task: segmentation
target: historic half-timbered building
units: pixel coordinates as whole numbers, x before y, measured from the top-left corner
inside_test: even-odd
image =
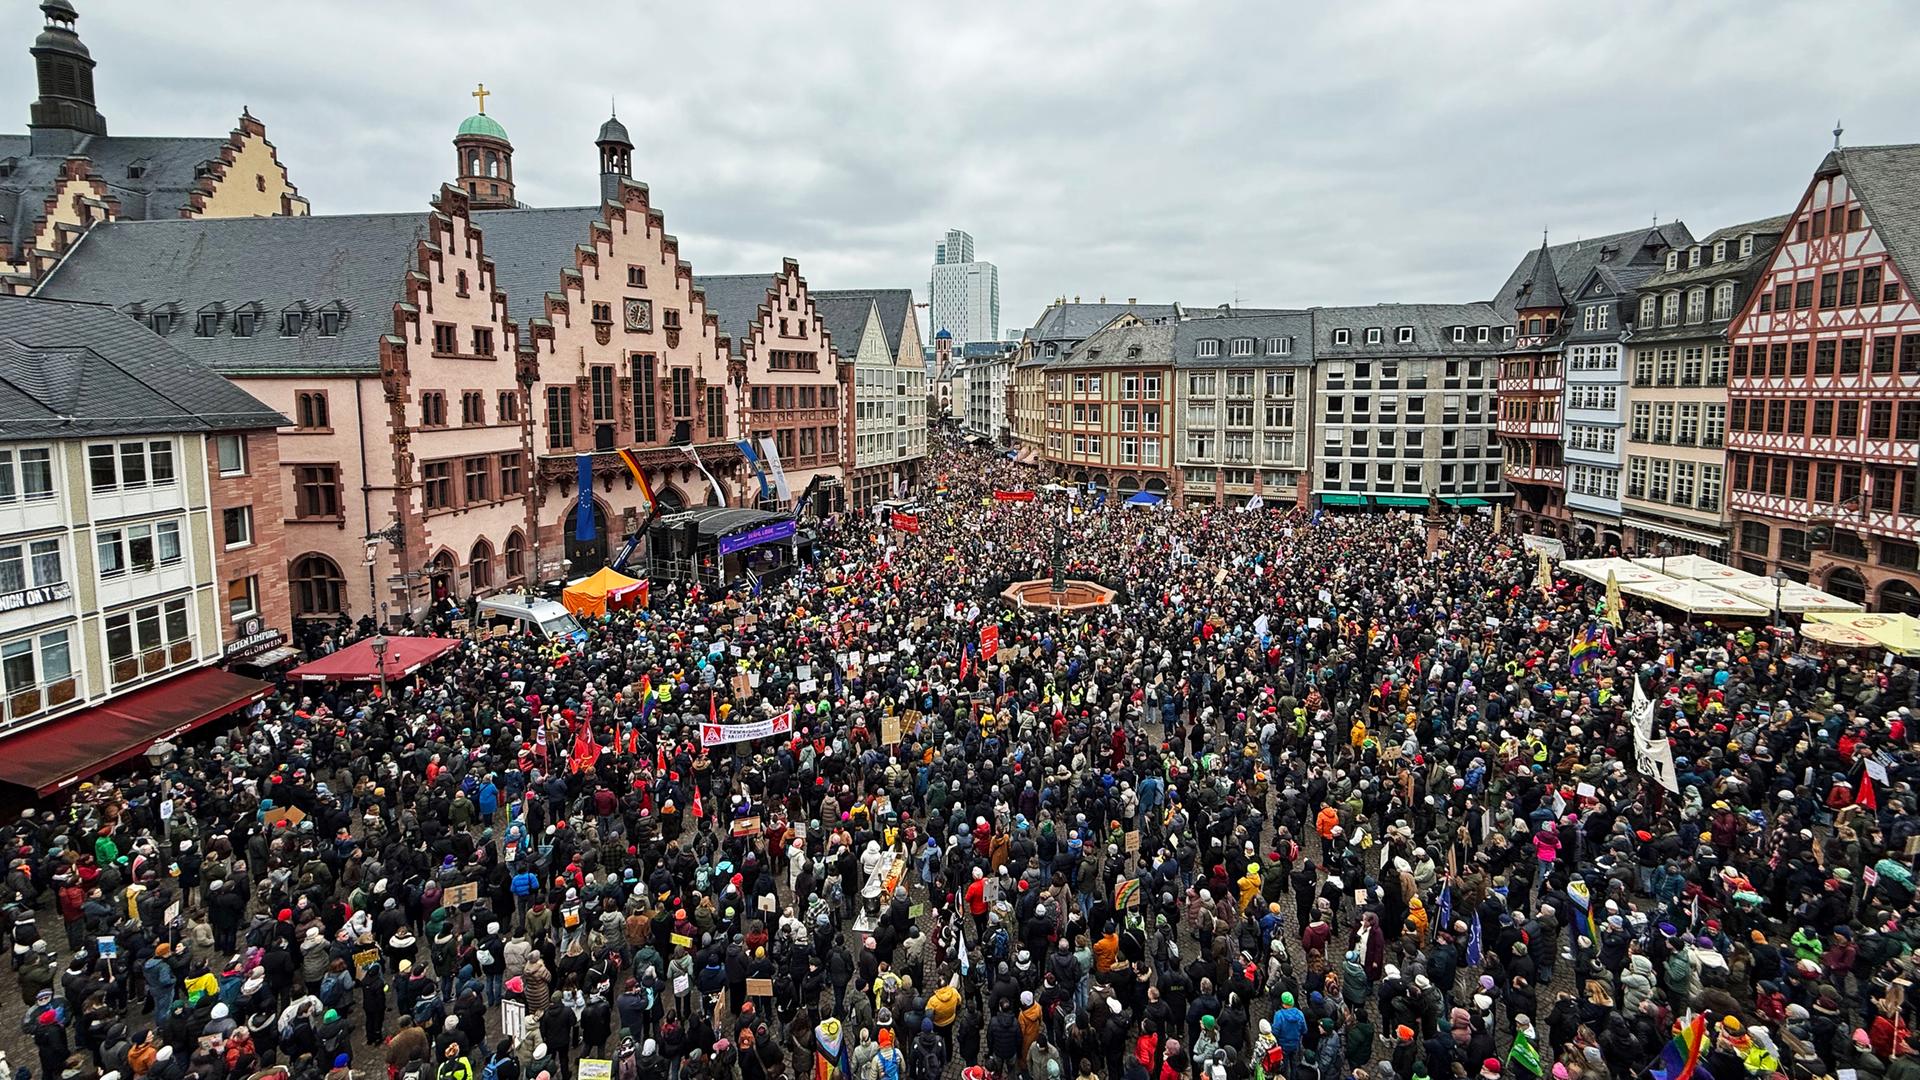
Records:
[[[1577,337],[1583,364],[1593,363],[1593,349],[1618,335],[1589,329],[1573,298],[1595,285],[1598,268],[1632,276],[1659,268],[1668,249],[1692,242],[1684,225],[1676,222],[1557,245],[1543,245],[1523,258],[1492,302],[1509,321],[1499,383],[1499,432],[1503,447],[1505,480],[1514,492],[1513,515],[1517,529],[1579,544],[1579,535],[1568,500],[1568,461],[1566,455],[1567,364]],[[1619,473],[1591,460],[1581,477],[1591,485],[1604,472]],[[1598,280],[1603,294],[1619,293],[1602,274]],[[1616,415],[1615,411],[1583,409],[1583,416]],[[1597,547],[1601,531],[1589,528],[1590,546]],[[1594,369],[1592,383],[1606,372]]]
[[[1788,223],[1764,275],[1730,329],[1729,446],[1733,532],[1738,565],[1757,574],[1781,568],[1834,594],[1883,610],[1920,613],[1920,369],[1920,313],[1911,286],[1920,276],[1920,145],[1835,149],[1823,160]]]

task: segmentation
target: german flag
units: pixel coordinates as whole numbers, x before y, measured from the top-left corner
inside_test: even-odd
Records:
[[[633,477],[650,510],[656,503],[656,498],[644,471],[630,450],[622,448],[615,451]]]

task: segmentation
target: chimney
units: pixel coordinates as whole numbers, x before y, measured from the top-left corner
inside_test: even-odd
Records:
[[[1099,298],[1099,303],[1104,305],[1107,301],[1106,295],[1102,294]]]
[[[1127,304],[1130,306],[1137,304],[1137,297],[1127,297]]]
[[[1079,304],[1081,301],[1080,295],[1076,294],[1073,301],[1075,304]]]

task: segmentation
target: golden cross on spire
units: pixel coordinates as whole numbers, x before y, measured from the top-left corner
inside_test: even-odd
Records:
[[[485,115],[485,100],[491,93],[485,89],[484,83],[480,83],[470,96],[477,98],[479,109],[479,113]]]

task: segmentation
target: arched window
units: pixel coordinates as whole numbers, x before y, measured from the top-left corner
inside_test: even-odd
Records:
[[[344,577],[336,563],[325,555],[309,554],[296,559],[293,564],[290,579],[294,612],[297,617],[333,617],[342,613],[345,584]]]
[[[468,175],[473,176],[477,176],[481,175],[481,159],[478,151],[472,151],[469,155],[469,160]]]
[[[1884,612],[1912,615],[1920,618],[1920,593],[1909,583],[1899,580],[1892,580],[1881,587],[1877,609]]]
[[[1841,567],[1833,570],[1828,576],[1824,590],[1835,596],[1852,602],[1864,604],[1866,600],[1866,587],[1864,579],[1858,572],[1846,567]]]
[[[486,175],[490,177],[496,177],[500,176],[498,155],[493,151],[488,151],[486,155],[487,171]]]
[[[469,578],[471,589],[476,590],[492,587],[492,563],[493,551],[491,543],[482,537],[471,548],[469,558]]]
[[[521,531],[515,530],[509,534],[504,547],[505,571],[506,578],[510,581],[522,578],[525,574],[525,541]]]
[[[1734,299],[1734,285],[1729,282],[1723,282],[1715,287],[1713,305],[1713,319],[1722,320],[1731,318],[1733,313]]]

